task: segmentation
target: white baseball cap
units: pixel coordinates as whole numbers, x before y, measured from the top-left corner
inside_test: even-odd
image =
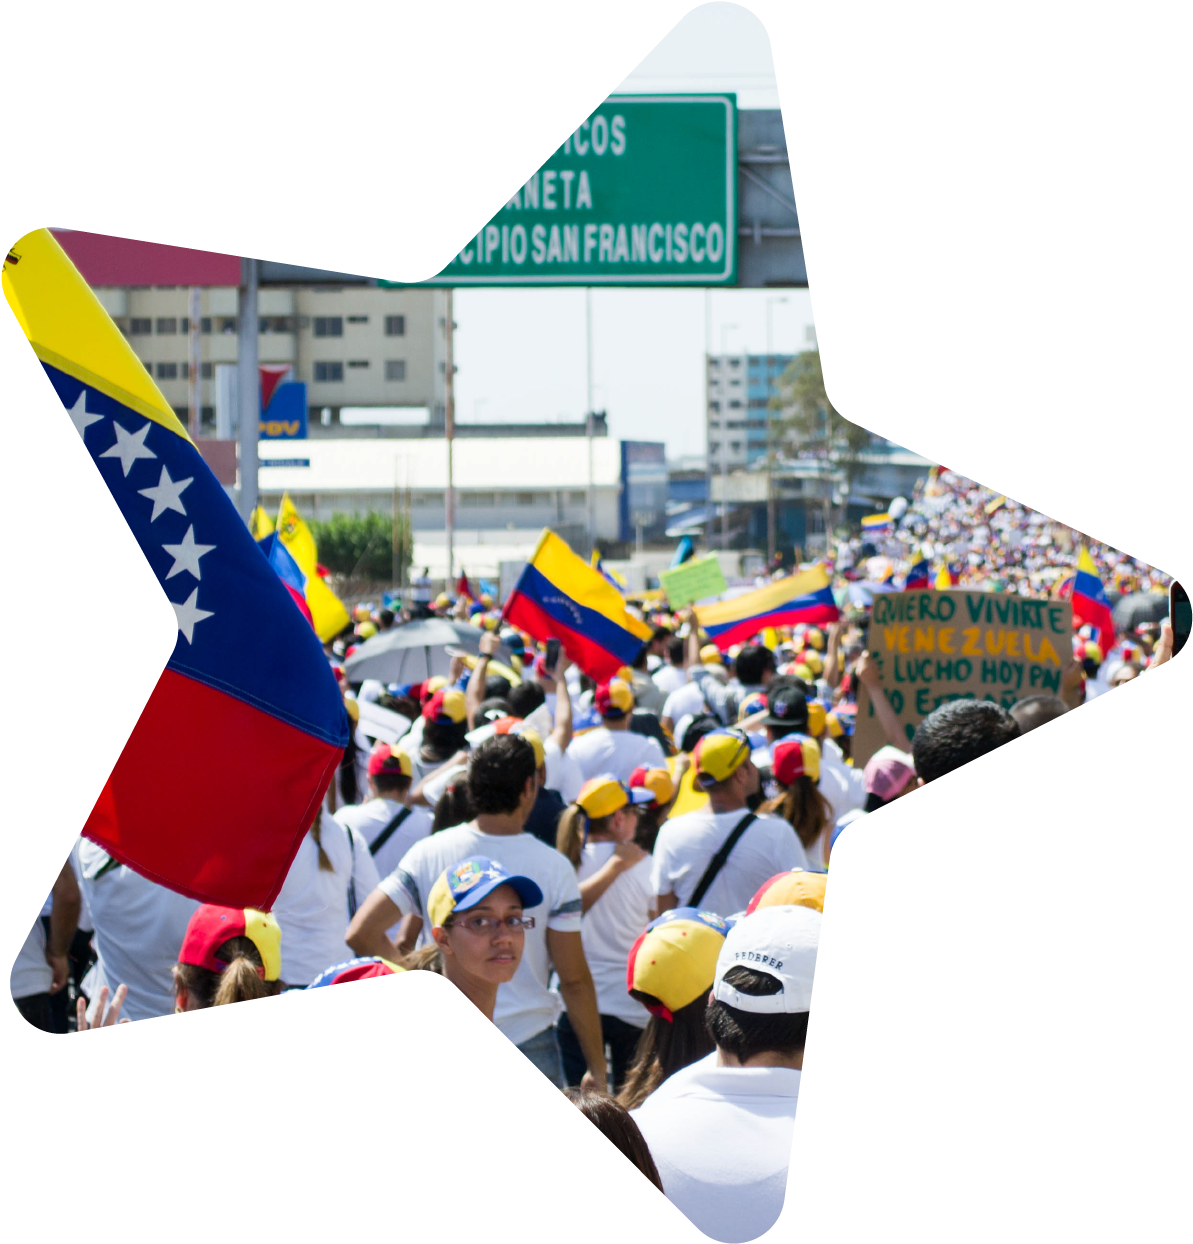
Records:
[[[822,917],[819,911],[804,906],[784,905],[761,908],[738,920],[731,929],[719,954],[712,991],[714,999],[739,1010],[762,1014],[809,1012]],[[742,993],[723,979],[729,969],[739,966],[772,976],[782,985],[778,992],[761,996]]]

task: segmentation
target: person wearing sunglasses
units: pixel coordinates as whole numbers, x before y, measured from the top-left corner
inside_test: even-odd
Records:
[[[511,981],[521,962],[526,931],[535,928],[535,917],[524,915],[524,909],[537,907],[544,899],[538,884],[526,877],[509,874],[492,859],[477,856],[469,858],[444,871],[428,894],[427,907],[432,936],[441,956],[441,971],[491,1022],[496,1008],[498,986]]]

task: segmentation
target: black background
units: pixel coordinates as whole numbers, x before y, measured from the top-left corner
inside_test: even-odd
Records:
[[[773,1239],[829,1210],[838,1225],[863,1211],[868,1191],[894,1178],[910,1212],[1009,1166],[1020,1190],[1056,1138],[1123,1106],[1169,1004],[1159,963],[1179,913],[1179,873],[1163,863],[1189,821],[1183,791],[1187,663],[1181,659],[861,822],[838,842],[832,912],[826,914],[787,1204]],[[1187,581],[1182,457],[1135,284],[1137,246],[1130,233],[1102,238],[1095,275],[1084,220],[1093,177],[1078,160],[1058,159],[1037,114],[921,80],[868,80],[847,51],[784,7],[754,4],[773,46],[826,382],[841,414]],[[353,31],[360,69],[308,73],[295,103],[272,107],[266,61],[236,51],[219,70],[221,101],[188,113],[183,82],[164,72],[143,89],[162,102],[143,124],[64,62],[53,70],[49,117],[9,148],[6,241],[49,224],[414,281],[437,272],[686,12],[684,4],[565,13],[530,5],[510,14],[419,11],[420,30]],[[189,1180],[188,1210],[239,1173],[246,1203],[277,1209],[317,1192],[305,1169],[348,1193],[410,1197],[446,1231],[484,1229],[509,1239],[586,1230],[699,1238],[502,1038],[441,981],[419,975],[262,1006],[139,1024],[57,1048],[8,1013],[19,1064],[35,1071],[36,1114],[103,1182],[110,1165],[165,1154]],[[15,955],[174,643],[174,616],[11,316],[4,315],[11,750],[7,943]],[[1065,142],[1086,142],[1086,123],[1066,112]],[[219,144],[204,128],[203,113],[219,117]]]

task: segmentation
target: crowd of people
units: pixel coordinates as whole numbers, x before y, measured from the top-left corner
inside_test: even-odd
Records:
[[[782,1204],[809,1017],[820,922],[833,846],[853,822],[1082,703],[1125,671],[1163,663],[1173,651],[1168,624],[1128,635],[1096,660],[1080,635],[1058,696],[1027,696],[1009,710],[988,701],[952,700],[923,718],[910,744],[881,691],[877,667],[866,651],[866,607],[848,604],[848,586],[904,573],[925,555],[959,567],[957,582],[1036,594],[1052,591],[1074,559],[1056,525],[947,472],[936,472],[880,538],[862,534],[840,546],[833,569],[844,615],[832,625],[773,628],[725,651],[708,642],[692,609],[673,613],[657,600],[631,604],[652,629],[635,662],[596,684],[555,646],[503,627],[499,605],[466,584],[434,597],[425,572],[407,608],[358,608],[351,632],[326,646],[353,728],[340,766],[269,913],[203,905],[156,884],[80,837],[12,969],[12,995],[24,1017],[44,1031],[69,1032],[408,971],[433,971],[446,978],[702,1230],[721,1241],[751,1240],[775,1222]],[[349,648],[410,618],[434,612],[472,620],[480,630],[477,655],[454,654],[448,673],[416,684],[351,683],[343,668]],[[850,757],[858,689],[867,684],[889,742],[861,765]],[[1099,566],[1120,591],[1165,585],[1148,567],[1099,548]],[[404,724],[384,740],[369,733],[368,702]]]

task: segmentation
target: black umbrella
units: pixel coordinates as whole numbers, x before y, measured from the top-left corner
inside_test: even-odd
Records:
[[[449,645],[475,654],[479,652],[479,641],[482,631],[477,627],[447,619],[431,618],[400,624],[361,643],[343,665],[349,683],[358,684],[367,679],[375,679],[383,683],[417,683],[434,676],[447,676],[451,660],[444,648]],[[512,654],[503,646],[496,659],[509,665]]]
[[[1136,593],[1123,597],[1114,605],[1112,614],[1116,629],[1120,632],[1133,632],[1137,626],[1147,623],[1159,623],[1169,615],[1169,603],[1167,594],[1149,592],[1147,593]]]

